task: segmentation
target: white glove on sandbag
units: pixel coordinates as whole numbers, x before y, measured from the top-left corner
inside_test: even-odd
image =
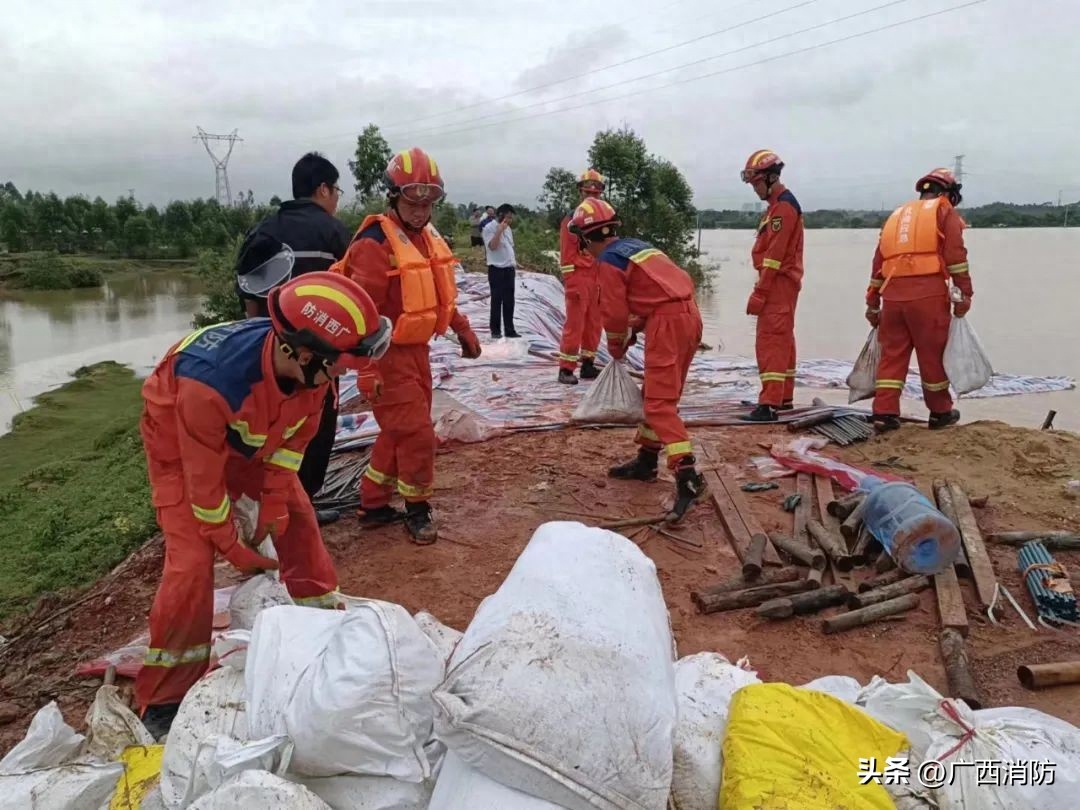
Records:
[[[469,766],[504,785],[575,810],[664,810],[671,787],[672,739],[676,716],[672,639],[667,609],[653,562],[624,536],[570,522],[551,522],[539,527],[498,591],[482,603],[452,657],[446,679],[434,694],[436,735]]]

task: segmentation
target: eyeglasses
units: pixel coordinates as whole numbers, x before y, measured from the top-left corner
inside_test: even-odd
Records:
[[[401,196],[409,202],[415,204],[436,203],[445,197],[445,190],[440,186],[435,184],[423,183],[415,183],[401,186],[400,191]]]

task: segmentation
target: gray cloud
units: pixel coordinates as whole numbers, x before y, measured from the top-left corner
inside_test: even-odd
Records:
[[[606,25],[597,28],[571,34],[565,42],[551,49],[543,62],[522,71],[514,81],[514,88],[518,90],[528,89],[582,74],[597,67],[613,62],[612,55],[618,52],[629,40],[626,30],[618,25]],[[561,87],[574,90],[574,85],[569,83]],[[565,88],[559,92],[568,92]]]

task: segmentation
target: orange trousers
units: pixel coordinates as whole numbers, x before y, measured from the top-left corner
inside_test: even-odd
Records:
[[[642,447],[657,451],[666,450],[668,467],[674,468],[680,459],[693,453],[686,427],[678,413],[678,407],[693,358],[700,343],[703,329],[701,316],[695,301],[663,303],[647,318],[645,327],[644,370],[643,396],[644,400],[644,422],[639,426],[636,441]]]
[[[382,392],[378,402],[373,405],[373,413],[380,428],[368,467],[361,480],[360,495],[362,509],[373,509],[388,505],[395,490],[408,502],[426,502],[431,496],[434,477],[434,464],[437,442],[431,417],[432,384],[428,345],[393,345],[377,363],[383,382]]]
[[[205,674],[209,663],[214,600],[214,575],[215,547],[202,534],[185,496],[177,502],[157,505],[157,521],[164,535],[165,560],[162,578],[151,610],[149,649],[135,683],[135,700],[141,711],[150,705],[179,703],[190,687]],[[311,502],[296,478],[289,494],[289,523],[285,534],[274,542],[279,559],[281,579],[296,603],[315,607],[337,607],[337,580],[333,563],[324,545]],[[262,461],[229,464],[230,469],[246,468],[248,474],[240,481],[229,480],[230,498],[245,494],[257,500],[261,492]]]
[[[796,370],[796,344],[794,328],[797,297],[781,296],[776,302],[770,298],[764,310],[757,318],[755,349],[761,387],[759,403],[776,408],[793,401]]]
[[[565,277],[565,297],[566,315],[558,355],[560,368],[573,372],[576,368],[579,360],[595,359],[602,333],[602,317],[599,305],[599,287],[595,275],[579,269]]]
[[[945,413],[951,411],[953,404],[943,360],[951,319],[951,304],[946,294],[908,301],[884,301],[881,312],[878,333],[881,350],[873,409],[874,414],[900,416],[900,399],[909,368],[912,351],[916,353],[926,406],[932,413]]]

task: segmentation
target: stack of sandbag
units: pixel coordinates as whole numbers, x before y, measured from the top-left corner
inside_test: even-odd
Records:
[[[672,780],[672,739],[676,717],[672,634],[654,563],[631,542],[620,535],[570,522],[553,522],[539,527],[498,591],[483,602],[453,654],[446,679],[434,693],[436,735],[462,763],[483,776],[521,793],[574,810],[664,810]],[[440,810],[471,806],[456,802],[436,785]],[[460,772],[444,769],[439,782]]]

